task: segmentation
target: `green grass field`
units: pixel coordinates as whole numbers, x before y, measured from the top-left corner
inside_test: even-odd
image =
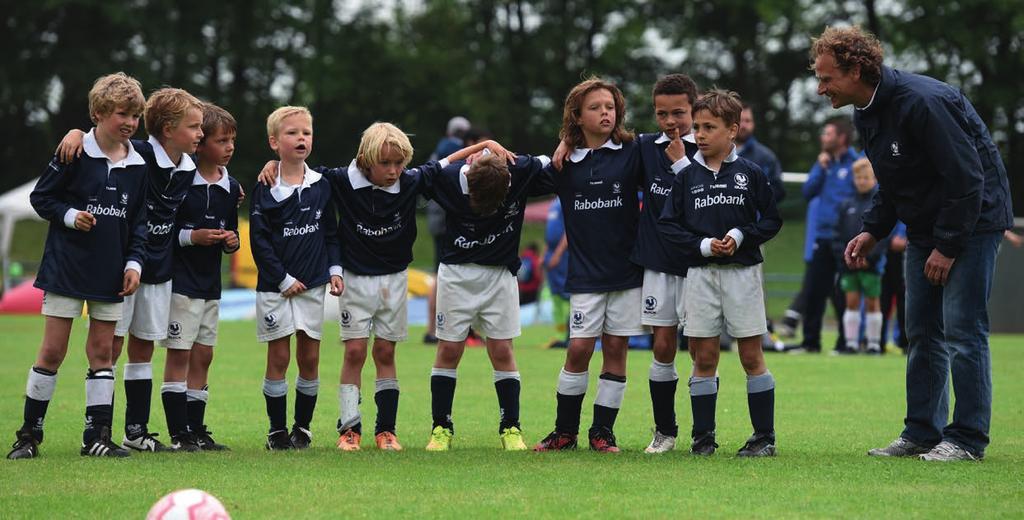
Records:
[[[652,424],[646,378],[650,352],[630,353],[629,388],[617,425],[621,455],[599,455],[585,451],[551,454],[500,452],[496,433],[497,409],[489,364],[482,349],[469,349],[460,368],[454,413],[456,432],[453,452],[423,452],[430,426],[429,370],[435,350],[413,341],[400,345],[398,360],[402,392],[397,431],[407,451],[381,454],[366,437],[362,453],[339,453],[334,448],[340,348],[333,339],[322,347],[321,397],[314,422],[314,448],[306,452],[268,453],[262,447],[267,426],[261,389],[265,348],[255,341],[253,323],[224,322],[212,374],[208,421],[218,440],[234,448],[228,453],[133,455],[129,460],[95,460],[78,456],[84,389],[84,320],[78,324],[47,419],[46,441],[36,461],[0,461],[0,516],[5,518],[88,517],[140,518],[161,495],[178,488],[197,487],[217,495],[236,518],[289,517],[426,517],[459,515],[469,517],[655,517],[1020,517],[1024,482],[1024,410],[1014,401],[1024,390],[1024,357],[1019,337],[993,337],[995,396],[991,446],[983,463],[929,464],[914,460],[876,460],[863,455],[866,449],[889,442],[902,427],[904,358],[893,354],[881,358],[773,355],[767,360],[777,379],[777,421],[779,456],[771,460],[739,460],[732,456],[750,432],[742,372],[735,354],[723,354],[718,415],[719,454],[698,460],[680,450],[657,457],[643,454]],[[516,349],[523,379],[522,418],[528,441],[535,442],[553,426],[555,379],[565,353],[540,347],[555,335],[552,329],[537,327],[526,330]],[[2,434],[9,435],[20,425],[25,379],[41,337],[42,317],[0,317],[0,347],[9,359],[0,369]],[[677,399],[677,411],[683,432],[691,420],[684,389]],[[158,394],[154,393],[152,429],[166,433]],[[598,365],[595,359],[583,425],[589,425]],[[371,426],[375,412],[371,393],[364,392],[363,414]],[[114,429],[123,425],[123,398],[118,398]],[[690,371],[685,352],[678,362],[680,374]],[[363,388],[372,388],[372,368],[366,367]],[[336,338],[337,325],[327,323],[324,337]],[[158,382],[163,355],[158,351],[155,364]],[[413,327],[410,337],[419,338],[423,329]]]

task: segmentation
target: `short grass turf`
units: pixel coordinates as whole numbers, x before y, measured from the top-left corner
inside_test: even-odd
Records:
[[[484,349],[468,349],[460,367],[454,412],[456,435],[451,453],[424,452],[430,426],[429,370],[435,350],[414,340],[399,345],[398,364],[402,391],[397,430],[405,452],[380,453],[365,436],[361,453],[339,453],[334,447],[337,411],[336,384],[342,351],[335,340],[325,342],[322,349],[321,395],[313,426],[315,447],[305,452],[268,453],[263,447],[267,425],[261,389],[265,348],[254,340],[254,323],[223,322],[212,373],[207,421],[219,441],[232,446],[230,453],[136,454],[126,460],[99,460],[78,456],[82,420],[85,320],[79,320],[46,422],[46,440],[36,461],[0,461],[0,516],[5,518],[84,517],[140,518],[160,496],[177,488],[198,487],[217,495],[235,518],[296,517],[409,517],[466,515],[484,517],[925,517],[1020,517],[1024,486],[1024,414],[1018,400],[1024,389],[1024,353],[1020,336],[996,336],[992,341],[995,393],[991,446],[983,463],[930,464],[914,460],[884,460],[865,457],[866,449],[888,443],[902,426],[904,358],[893,354],[878,358],[817,355],[769,355],[768,364],[777,379],[778,457],[768,460],[739,460],[733,455],[750,432],[743,377],[736,354],[723,354],[718,415],[718,454],[704,459],[687,456],[684,444],[674,452],[653,457],[642,452],[650,438],[652,424],[647,380],[650,352],[632,351],[629,362],[629,387],[615,430],[624,453],[604,456],[584,450],[568,453],[505,453],[498,450],[496,398]],[[550,327],[527,328],[516,346],[522,381],[522,419],[528,442],[536,442],[552,428],[555,408],[554,388],[565,352],[542,348],[556,334]],[[38,317],[0,317],[0,346],[7,360],[0,368],[0,427],[9,440],[21,421],[25,378],[40,341],[43,321]],[[158,393],[163,353],[157,351],[151,430],[167,432]],[[373,431],[372,367],[364,369],[364,429]],[[689,431],[690,415],[684,380],[676,400],[681,432]],[[583,419],[584,428],[589,424],[599,365],[595,358]],[[123,426],[123,395],[119,372],[115,430]],[[680,352],[679,372],[689,372],[689,357]],[[326,324],[325,337],[336,338],[337,325]],[[295,368],[289,374],[292,411]],[[409,337],[419,340],[423,329],[413,327]]]

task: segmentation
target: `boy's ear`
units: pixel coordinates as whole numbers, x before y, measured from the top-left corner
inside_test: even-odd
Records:
[[[275,136],[268,136],[269,146],[270,146],[272,150],[276,151],[278,149],[278,145],[277,140]]]

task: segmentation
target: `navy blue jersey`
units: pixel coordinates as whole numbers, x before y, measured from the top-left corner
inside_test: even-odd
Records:
[[[642,134],[638,137],[644,172],[643,197],[635,248],[630,258],[633,262],[651,270],[681,276],[686,276],[687,266],[684,257],[673,244],[662,237],[657,224],[677,174],[689,164],[698,149],[691,134],[683,137],[686,158],[674,165],[665,152],[670,139],[663,134]]]
[[[510,187],[504,201],[494,214],[487,216],[478,216],[470,208],[468,182],[465,174],[470,167],[461,160],[442,168],[439,163],[433,162],[421,167],[422,174],[431,178],[431,182],[425,183],[424,195],[436,201],[446,211],[446,230],[441,241],[440,262],[447,264],[459,264],[472,263],[482,265],[507,267],[512,274],[517,274],[520,267],[519,246],[527,197],[554,193],[554,182],[551,172],[545,168],[551,161],[546,157],[535,157],[520,155],[510,169]]]
[[[147,247],[147,260],[142,273],[142,283],[158,284],[171,280],[173,271],[172,253],[173,245],[173,232],[176,213],[192,182],[196,169],[194,162],[188,154],[183,154],[177,165],[173,163],[160,143],[152,135],[147,141],[132,140],[132,143],[148,164],[148,190],[146,195],[148,240]]]
[[[69,164],[62,164],[54,156],[30,196],[30,202],[37,213],[50,223],[40,267],[34,285],[42,290],[74,298],[118,303],[124,299],[117,294],[123,289],[123,272],[128,262],[145,264],[146,244],[146,216],[145,197],[148,179],[146,161],[130,144],[127,158],[112,164],[99,148],[91,130],[83,140],[84,153]],[[87,211],[95,217],[96,223],[89,232],[73,229],[74,219],[79,211]]]
[[[424,179],[416,169],[406,170],[391,187],[374,186],[359,169],[354,159],[348,167],[329,169],[317,168],[331,183],[339,216],[338,226],[341,245],[341,264],[344,269],[362,275],[381,275],[399,272],[405,269],[412,260],[412,249],[417,235],[416,220],[416,206]]]
[[[253,191],[250,213],[250,238],[252,253],[258,269],[257,292],[284,292],[294,278],[300,281],[309,289],[329,282],[331,271],[336,268],[340,272],[340,248],[337,233],[337,224],[329,181],[320,174],[307,168],[301,186],[282,185],[279,177],[273,188],[258,183]]]
[[[240,196],[240,184],[233,178],[229,177],[226,169],[221,168],[221,180],[214,183],[208,182],[196,171],[192,184],[178,210],[175,223],[175,244],[173,258],[172,292],[193,298],[206,299],[221,299],[221,261],[223,252],[233,253],[236,249],[226,250],[223,243],[204,246],[191,244],[190,234],[193,229],[221,229],[238,233],[237,207]]]
[[[755,265],[763,261],[759,246],[776,235],[782,225],[769,180],[758,165],[737,155],[734,148],[717,173],[707,168],[701,153],[696,154],[693,161],[681,174],[677,175],[659,223],[660,228],[667,239],[683,247],[692,266],[701,266],[709,263],[726,264]],[[729,233],[737,242],[738,246],[734,254],[728,257],[710,256],[709,239],[722,239]]]
[[[635,141],[616,145],[610,140],[595,150],[577,149],[567,159],[561,172],[554,172],[557,192],[563,209],[570,253],[566,291],[570,293],[593,293],[618,291],[642,286],[643,270],[629,259],[635,244],[639,213],[638,190],[642,177],[642,169],[639,144]]]

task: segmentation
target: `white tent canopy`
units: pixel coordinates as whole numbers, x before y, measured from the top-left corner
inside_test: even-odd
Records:
[[[0,196],[0,259],[4,274],[7,272],[11,243],[13,236],[14,226],[17,221],[25,219],[42,220],[31,206],[29,196],[36,184],[38,177]],[[4,279],[6,284],[6,275]]]

